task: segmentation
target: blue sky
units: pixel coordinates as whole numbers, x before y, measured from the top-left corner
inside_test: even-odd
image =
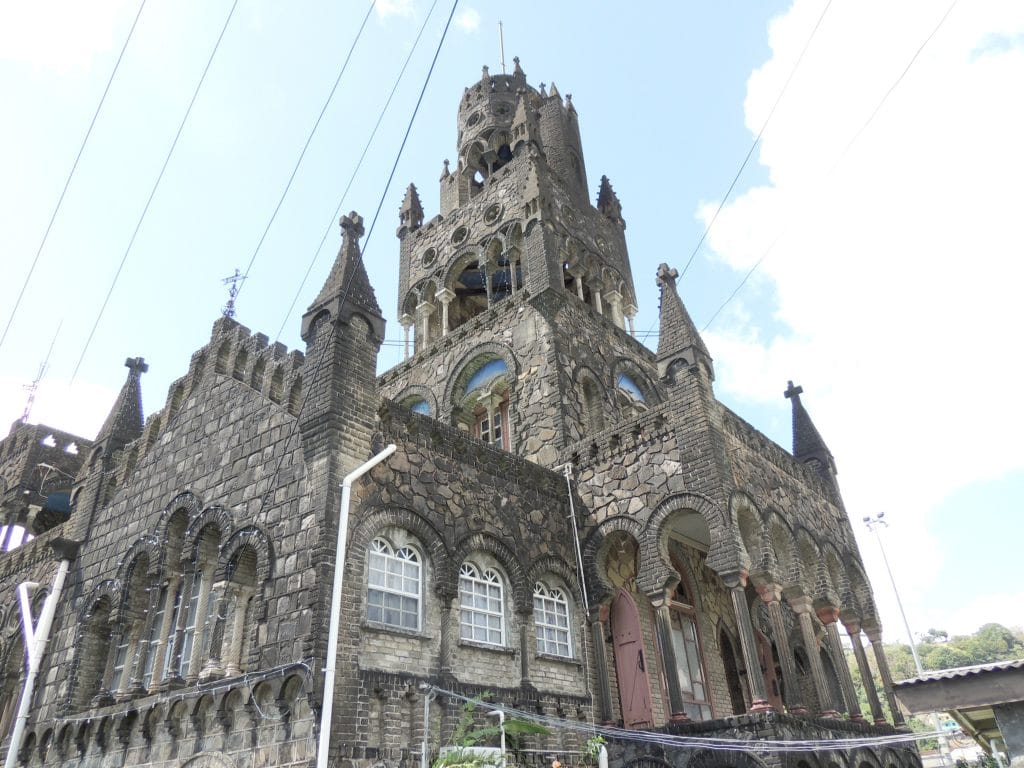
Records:
[[[445,158],[455,159],[455,112],[463,88],[478,79],[483,63],[500,72],[497,21],[504,21],[506,57],[519,56],[532,84],[555,82],[579,110],[590,187],[607,173],[622,201],[639,302],[638,331],[657,330],[656,267],[663,260],[682,270],[818,20],[819,28],[735,190],[679,286],[695,321],[703,327],[757,259],[766,258],[705,334],[716,363],[718,396],[783,446],[790,446],[787,378],[805,386],[804,401],[836,456],[848,509],[853,520],[884,510],[893,525],[885,535],[914,628],[969,632],[985,621],[1024,625],[1024,595],[1005,547],[1024,486],[1019,341],[1020,219],[1024,107],[1016,94],[1024,77],[1024,8],[995,1],[957,4],[868,124],[868,119],[949,7],[929,2],[850,2],[813,0],[753,3],[560,3],[460,4],[365,257],[389,325],[381,369],[396,363],[401,352],[396,314],[397,209],[407,182],[417,183],[428,217],[437,211],[438,178]],[[169,384],[186,372],[191,351],[203,345],[227,295],[221,279],[249,262],[370,3],[240,1],[85,357],[84,345],[231,3],[148,1],[0,354],[0,420],[16,420],[53,336],[61,328],[31,419],[92,436],[124,378],[123,358],[142,354],[152,366],[143,381],[146,411],[162,408]],[[451,4],[418,0],[379,1],[238,298],[239,322],[299,349],[299,318],[326,275],[340,240],[333,213],[417,31],[426,19],[422,42],[342,207],[372,218]],[[133,0],[12,2],[0,1],[0,80],[7,119],[0,123],[1,324],[8,316],[139,4]],[[862,536],[863,551],[890,638],[900,627],[873,539]]]

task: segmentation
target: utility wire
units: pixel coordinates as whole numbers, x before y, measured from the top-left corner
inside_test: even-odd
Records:
[[[376,122],[347,183],[334,213],[328,222],[318,246],[314,253],[300,284],[284,317],[281,325],[275,337],[275,343],[280,339],[308,278],[324,245],[338,218],[349,191],[374,139],[414,53],[438,1],[434,0],[424,20],[386,101],[380,112]],[[402,343],[399,339],[394,343]]]
[[[386,198],[415,120],[452,22],[459,0],[454,0],[451,10],[432,60],[387,181],[383,190],[374,216],[362,247],[358,249],[357,264],[362,263],[381,209]],[[331,322],[328,339],[323,343],[323,351],[316,364],[311,378],[314,382],[318,377],[329,350],[333,335],[337,332],[337,322]],[[300,418],[296,418],[292,428],[285,439],[284,447],[272,477],[276,479],[287,455],[287,447],[299,428]],[[357,269],[353,269],[348,275],[338,306],[345,307]],[[304,387],[303,397],[298,410],[300,417],[313,387]],[[261,509],[265,504],[268,490],[261,499]],[[273,480],[268,487],[275,487]]]
[[[132,235],[95,320],[71,377],[72,383],[84,359],[92,339],[105,310],[153,199],[159,186],[202,86],[239,1],[234,0],[193,94],[144,207]]]
[[[830,178],[852,147],[872,122],[895,89],[902,81],[921,53],[939,30],[960,0],[953,0],[943,15],[912,56],[905,67],[879,101],[868,117],[846,145],[831,168],[821,179],[822,184]],[[736,287],[714,313],[702,329],[702,332],[707,330],[713,322],[744,286],[782,238],[788,231],[787,225],[774,239],[761,256],[747,272]]]
[[[127,47],[131,39],[145,4],[146,0],[142,0],[114,66],[69,173],[30,267],[0,338],[0,349],[6,338],[14,318],[23,298],[66,194],[79,162],[120,65]]]
[[[311,142],[336,92],[362,34],[375,6],[375,0],[371,0],[369,7],[350,47],[334,83],[307,137],[304,145],[296,161],[289,178],[245,269],[243,279],[247,279],[268,233],[288,193]],[[244,287],[245,283],[239,286],[239,294]]]
[[[817,20],[800,53],[769,112],[727,190],[710,220],[706,226],[697,244],[679,276],[680,281],[685,275],[728,199],[747,164],[754,150],[758,145],[770,121],[789,86],[821,24],[833,1],[828,0]]]
[[[697,243],[678,277],[679,282],[684,277],[704,243],[710,231],[733,191],[762,137],[799,67],[825,16],[832,4],[832,0],[828,0],[811,31],[761,127],[747,152],[713,215],[706,225]],[[655,319],[645,337],[649,335],[659,320]]]

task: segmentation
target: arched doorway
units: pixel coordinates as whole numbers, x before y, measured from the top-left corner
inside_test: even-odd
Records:
[[[639,614],[634,600],[626,590],[619,588],[611,607],[610,616],[616,669],[623,724],[627,728],[637,728],[654,725],[651,691]]]

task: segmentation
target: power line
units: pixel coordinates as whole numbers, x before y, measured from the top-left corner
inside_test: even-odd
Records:
[[[288,180],[244,271],[243,279],[247,279],[259,252],[272,225],[289,191],[304,157],[323,117],[334,96],[367,23],[374,8],[376,0],[371,0],[369,7],[350,47],[334,83],[307,137],[303,147],[296,161]],[[239,294],[242,286],[239,286]]]
[[[79,359],[71,376],[71,382],[73,382],[81,365],[131,250],[140,229],[175,149],[202,86],[239,1],[234,0],[193,94],[144,207],[100,309],[88,336]]]
[[[831,168],[822,178],[820,184],[828,180],[852,147],[875,118],[889,97],[904,78],[923,50],[939,30],[960,0],[953,0],[943,15],[912,56],[905,67],[885,93],[865,121],[846,145]],[[714,313],[702,329],[702,332],[707,330],[712,323],[744,286],[757,268],[762,264],[777,244],[788,231],[788,225],[778,234],[761,256],[748,271],[736,287]]]
[[[364,262],[364,255],[371,239],[379,214],[388,193],[424,95],[431,79],[436,63],[449,31],[459,0],[454,0],[451,10],[429,68],[387,181],[383,190],[375,213],[362,248],[357,249],[357,263]],[[324,344],[322,353],[316,364],[311,378],[315,381],[319,374],[328,351],[334,333],[336,333],[337,323],[331,322],[328,339]],[[272,477],[276,478],[282,468],[286,453],[286,448],[298,430],[300,419],[296,418],[292,428],[285,439],[285,444]],[[338,306],[342,308],[346,304],[356,272],[354,268],[348,275]],[[312,387],[304,387],[303,397],[297,413],[301,414],[310,395]],[[266,493],[261,498],[261,507],[265,505]],[[269,487],[275,486],[273,480]]]
[[[145,5],[146,0],[142,0],[106,85],[100,100],[94,113],[67,178],[46,228],[29,270],[25,277],[19,293],[0,338],[0,349],[6,338],[14,318],[23,298],[52,228],[77,167],[119,67]]]
[[[275,337],[275,343],[280,338],[320,253],[339,215],[356,176],[359,171],[408,66],[438,1],[434,0],[422,24],[388,97],[379,114],[375,124],[347,183],[334,213],[328,222],[318,246],[311,260]],[[395,343],[403,343],[397,339]]]
[[[833,1],[828,0],[817,20],[800,53],[769,112],[714,214],[706,226],[699,240],[679,276],[680,281],[686,273],[732,192],[769,123],[790,84],[821,24]]]

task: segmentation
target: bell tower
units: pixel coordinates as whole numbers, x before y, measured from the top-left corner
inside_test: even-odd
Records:
[[[628,417],[662,399],[656,355],[632,338],[636,296],[626,243],[623,207],[608,178],[602,175],[592,203],[577,111],[570,94],[563,97],[555,84],[531,86],[517,58],[511,75],[493,75],[484,66],[481,79],[464,89],[457,111],[456,161],[445,160],[440,175],[440,214],[426,219],[415,184],[408,187],[399,211],[400,266],[398,316],[405,333],[406,361],[381,377],[382,392],[406,405],[467,430],[480,439],[544,464],[556,464],[560,451],[622,418]]]

